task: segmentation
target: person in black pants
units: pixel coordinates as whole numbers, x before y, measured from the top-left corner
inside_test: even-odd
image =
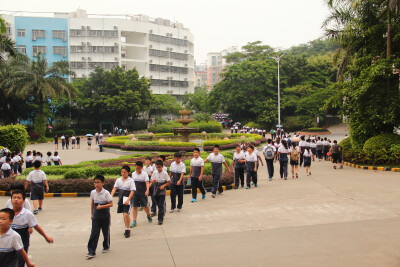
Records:
[[[96,250],[101,230],[104,238],[103,245],[103,253],[109,252],[110,246],[110,226],[111,222],[110,217],[110,209],[113,205],[113,200],[109,191],[108,191],[103,188],[105,179],[103,175],[97,175],[94,179],[95,189],[91,191],[90,197],[91,201],[91,208],[92,228],[90,237],[88,243],[88,251],[87,258],[93,258],[96,254]]]
[[[179,213],[182,209],[183,203],[184,183],[183,176],[186,172],[186,168],[185,164],[181,161],[181,157],[182,157],[180,153],[175,153],[174,156],[175,161],[170,165],[171,188],[170,196],[171,198],[171,207],[170,212],[174,212],[176,206]],[[176,205],[176,196],[178,196],[178,205]]]
[[[163,161],[159,160],[157,160],[155,164],[155,170],[154,170],[151,178],[151,182],[154,186],[154,190],[153,195],[159,210],[158,211],[158,224],[162,226],[165,213],[165,204],[166,190],[165,188],[170,185],[171,181],[169,176],[165,170],[164,171]]]
[[[269,180],[271,181],[274,175],[274,160],[276,163],[276,149],[272,144],[272,139],[268,139],[268,143],[263,149],[263,153],[265,158],[268,171],[269,175]]]
[[[203,181],[204,163],[203,159],[200,156],[200,150],[197,148],[195,148],[193,154],[194,157],[191,159],[189,176],[191,180],[192,190],[192,201],[190,202],[197,202],[197,189],[199,189],[202,194],[202,199],[205,199],[206,195],[206,192],[203,185]]]
[[[240,181],[241,187],[244,187],[244,182],[245,162],[245,153],[241,150],[241,146],[239,143],[236,147],[236,151],[233,156],[233,165],[232,169],[234,170],[235,178],[235,188],[236,190],[239,186],[239,183]]]
[[[70,137],[67,135],[65,137],[65,142],[66,148],[68,151],[69,147]]]

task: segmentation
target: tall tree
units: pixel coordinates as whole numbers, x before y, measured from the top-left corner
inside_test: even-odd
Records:
[[[6,23],[4,19],[0,17],[0,61],[4,61],[8,55],[13,56],[15,56],[16,55],[15,44],[6,34]]]

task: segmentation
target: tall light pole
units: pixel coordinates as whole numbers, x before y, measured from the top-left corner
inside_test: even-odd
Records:
[[[273,59],[277,61],[278,67],[278,125],[281,125],[281,121],[280,106],[280,62],[281,58],[287,54],[288,53],[284,53],[277,57],[270,57],[268,58]]]

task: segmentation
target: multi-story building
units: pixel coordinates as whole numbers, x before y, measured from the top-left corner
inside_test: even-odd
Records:
[[[160,94],[183,95],[194,91],[194,41],[193,34],[180,23],[173,23],[168,20],[160,18],[152,19],[144,15],[127,16],[123,18],[103,17],[93,17],[87,14],[85,10],[78,10],[71,13],[54,13],[54,17],[31,17],[4,15],[11,36],[16,42],[18,50],[32,57],[39,52],[43,53],[50,64],[60,60],[67,60],[75,74],[69,79],[87,78],[96,67],[101,67],[108,70],[116,66],[120,66],[127,70],[136,68],[141,76],[148,77],[151,81],[151,89],[153,93]]]
[[[216,52],[208,53],[207,56],[207,63],[206,61],[207,69],[207,84],[210,90],[212,89],[215,84],[222,80],[221,75],[220,75],[223,71],[226,66],[228,65],[224,57],[232,53],[237,52],[239,51],[237,46],[232,46],[220,52]]]
[[[195,63],[195,68],[194,66],[195,74],[195,88],[198,87],[208,86],[207,81],[207,67],[205,63],[199,64],[201,65],[196,65],[196,61]]]

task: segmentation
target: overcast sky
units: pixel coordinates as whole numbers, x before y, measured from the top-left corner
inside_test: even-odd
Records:
[[[273,47],[287,48],[319,38],[323,35],[321,25],[327,13],[327,9],[323,0],[221,0],[148,0],[144,1],[126,0],[36,0],[0,0],[0,9],[9,10],[64,12],[70,12],[79,8],[86,9],[89,14],[99,13],[112,14],[146,14],[153,18],[160,17],[174,21],[182,22],[194,34],[195,42],[195,58],[198,64],[204,61],[208,52],[218,52],[231,46],[241,46],[249,42],[258,40]]]

